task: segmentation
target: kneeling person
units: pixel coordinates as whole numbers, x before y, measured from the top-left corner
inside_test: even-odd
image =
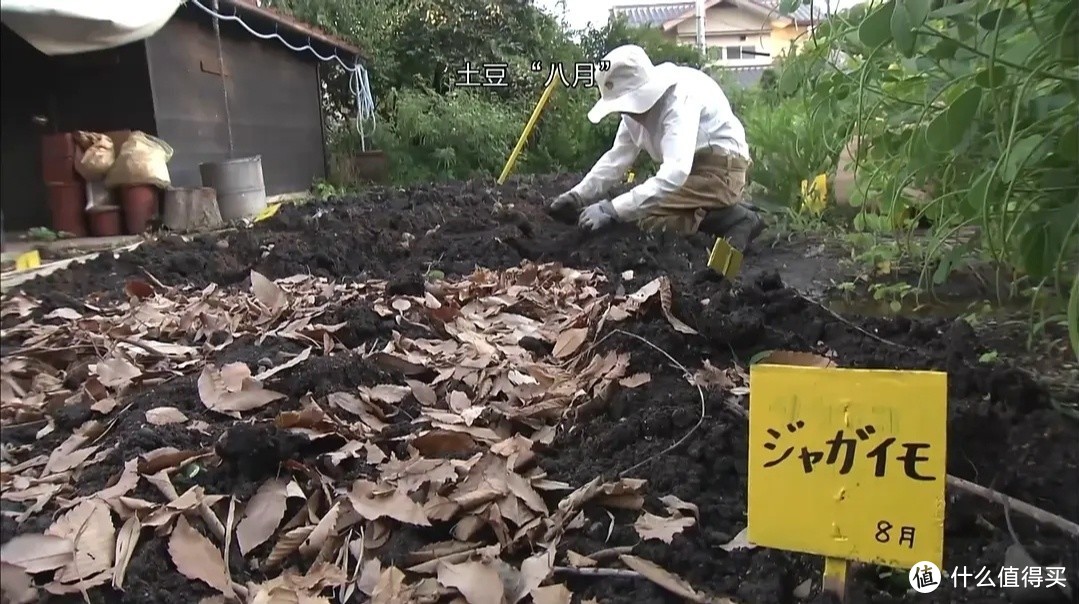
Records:
[[[763,231],[763,222],[752,208],[741,202],[750,161],[744,129],[719,84],[698,69],[667,63],[654,66],[642,47],[626,44],[610,52],[603,60],[609,63],[609,70],[596,72],[596,81],[602,96],[587,115],[594,125],[613,112],[622,116],[612,148],[603,155],[580,183],[548,204],[551,214],[581,211],[578,222],[582,229],[597,231],[617,221],[634,222],[642,228],[691,234],[699,231],[725,238],[736,249],[743,250]],[[660,166],[658,173],[623,195],[610,199],[605,198],[610,189],[621,182],[643,148]]]

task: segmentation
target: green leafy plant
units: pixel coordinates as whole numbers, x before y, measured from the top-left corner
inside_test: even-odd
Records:
[[[1079,17],[1073,0],[1047,0],[1038,3],[1015,0],[874,0],[833,17],[816,29],[804,51],[785,63],[778,87],[787,94],[802,94],[816,103],[838,103],[854,127],[852,134],[861,141],[856,159],[856,183],[860,200],[873,201],[877,211],[889,216],[925,218],[933,225],[935,246],[942,246],[950,234],[972,226],[979,230],[978,250],[1036,280],[1047,280],[1060,295],[1074,298],[1079,242],[1079,74]],[[946,277],[956,258],[941,263],[941,249],[931,249],[924,257],[924,272],[939,282]],[[783,8],[795,7],[799,2],[786,0]]]

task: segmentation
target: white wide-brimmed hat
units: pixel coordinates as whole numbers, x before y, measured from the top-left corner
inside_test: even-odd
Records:
[[[601,65],[606,64],[607,70],[596,69],[596,84],[600,91],[601,97],[588,113],[588,119],[595,124],[611,113],[642,113],[647,111],[676,83],[669,73],[655,67],[642,47],[635,45],[623,45],[611,51],[601,61]]]

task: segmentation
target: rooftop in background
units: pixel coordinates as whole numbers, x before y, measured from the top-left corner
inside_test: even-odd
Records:
[[[368,59],[360,49],[351,43],[311,25],[305,23],[282,11],[265,6],[258,0],[219,0],[220,4],[219,13],[225,15],[235,11],[246,20],[261,21],[270,23],[283,36],[290,34],[301,39],[306,38],[310,40],[312,46],[321,45],[332,52],[345,53],[351,58]],[[212,8],[212,4],[207,0],[203,0],[203,5]],[[267,30],[259,33],[273,33]]]
[[[683,2],[685,3],[665,4],[618,5],[611,8],[611,12],[625,16],[629,25],[644,27],[649,26],[655,26],[660,27],[667,22],[694,8],[694,2]]]
[[[693,2],[668,4],[649,4],[615,5],[610,12],[626,16],[629,25],[640,26],[670,27],[671,22],[677,23],[693,17],[695,6]],[[793,14],[785,15],[779,12],[780,0],[712,0],[705,3],[705,10],[722,2],[728,2],[735,5],[741,4],[751,6],[759,10],[774,11],[777,16],[785,16],[793,19],[797,25],[811,25],[827,14],[823,7],[800,5]]]

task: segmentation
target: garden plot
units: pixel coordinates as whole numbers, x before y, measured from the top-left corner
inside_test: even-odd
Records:
[[[761,352],[784,349],[826,354],[845,367],[934,368],[949,371],[948,473],[1004,492],[1073,522],[1079,519],[1079,428],[1053,408],[1048,392],[1026,371],[979,363],[979,336],[965,324],[942,319],[843,319],[786,285],[776,270],[800,261],[798,250],[759,251],[741,285],[731,288],[701,275],[707,240],[648,237],[626,228],[605,238],[587,238],[543,215],[540,201],[566,184],[564,179],[498,187],[481,182],[374,191],[359,199],[287,208],[258,228],[187,241],[170,239],[36,281],[3,301],[3,497],[4,589],[13,595],[30,580],[57,601],[208,602],[431,601],[542,602],[790,601],[817,593],[821,563],[817,558],[749,546],[738,536],[745,527],[748,363]],[[1002,506],[956,491],[947,506],[945,566],[999,569],[1011,540]],[[1075,585],[1077,535],[1012,511],[1015,535],[1042,566],[1066,566]],[[852,579],[852,601],[926,601],[925,595],[905,596],[907,578],[866,566]],[[945,589],[932,594],[936,601],[985,601],[1001,594],[996,588]],[[790,277],[835,270],[823,259]]]

